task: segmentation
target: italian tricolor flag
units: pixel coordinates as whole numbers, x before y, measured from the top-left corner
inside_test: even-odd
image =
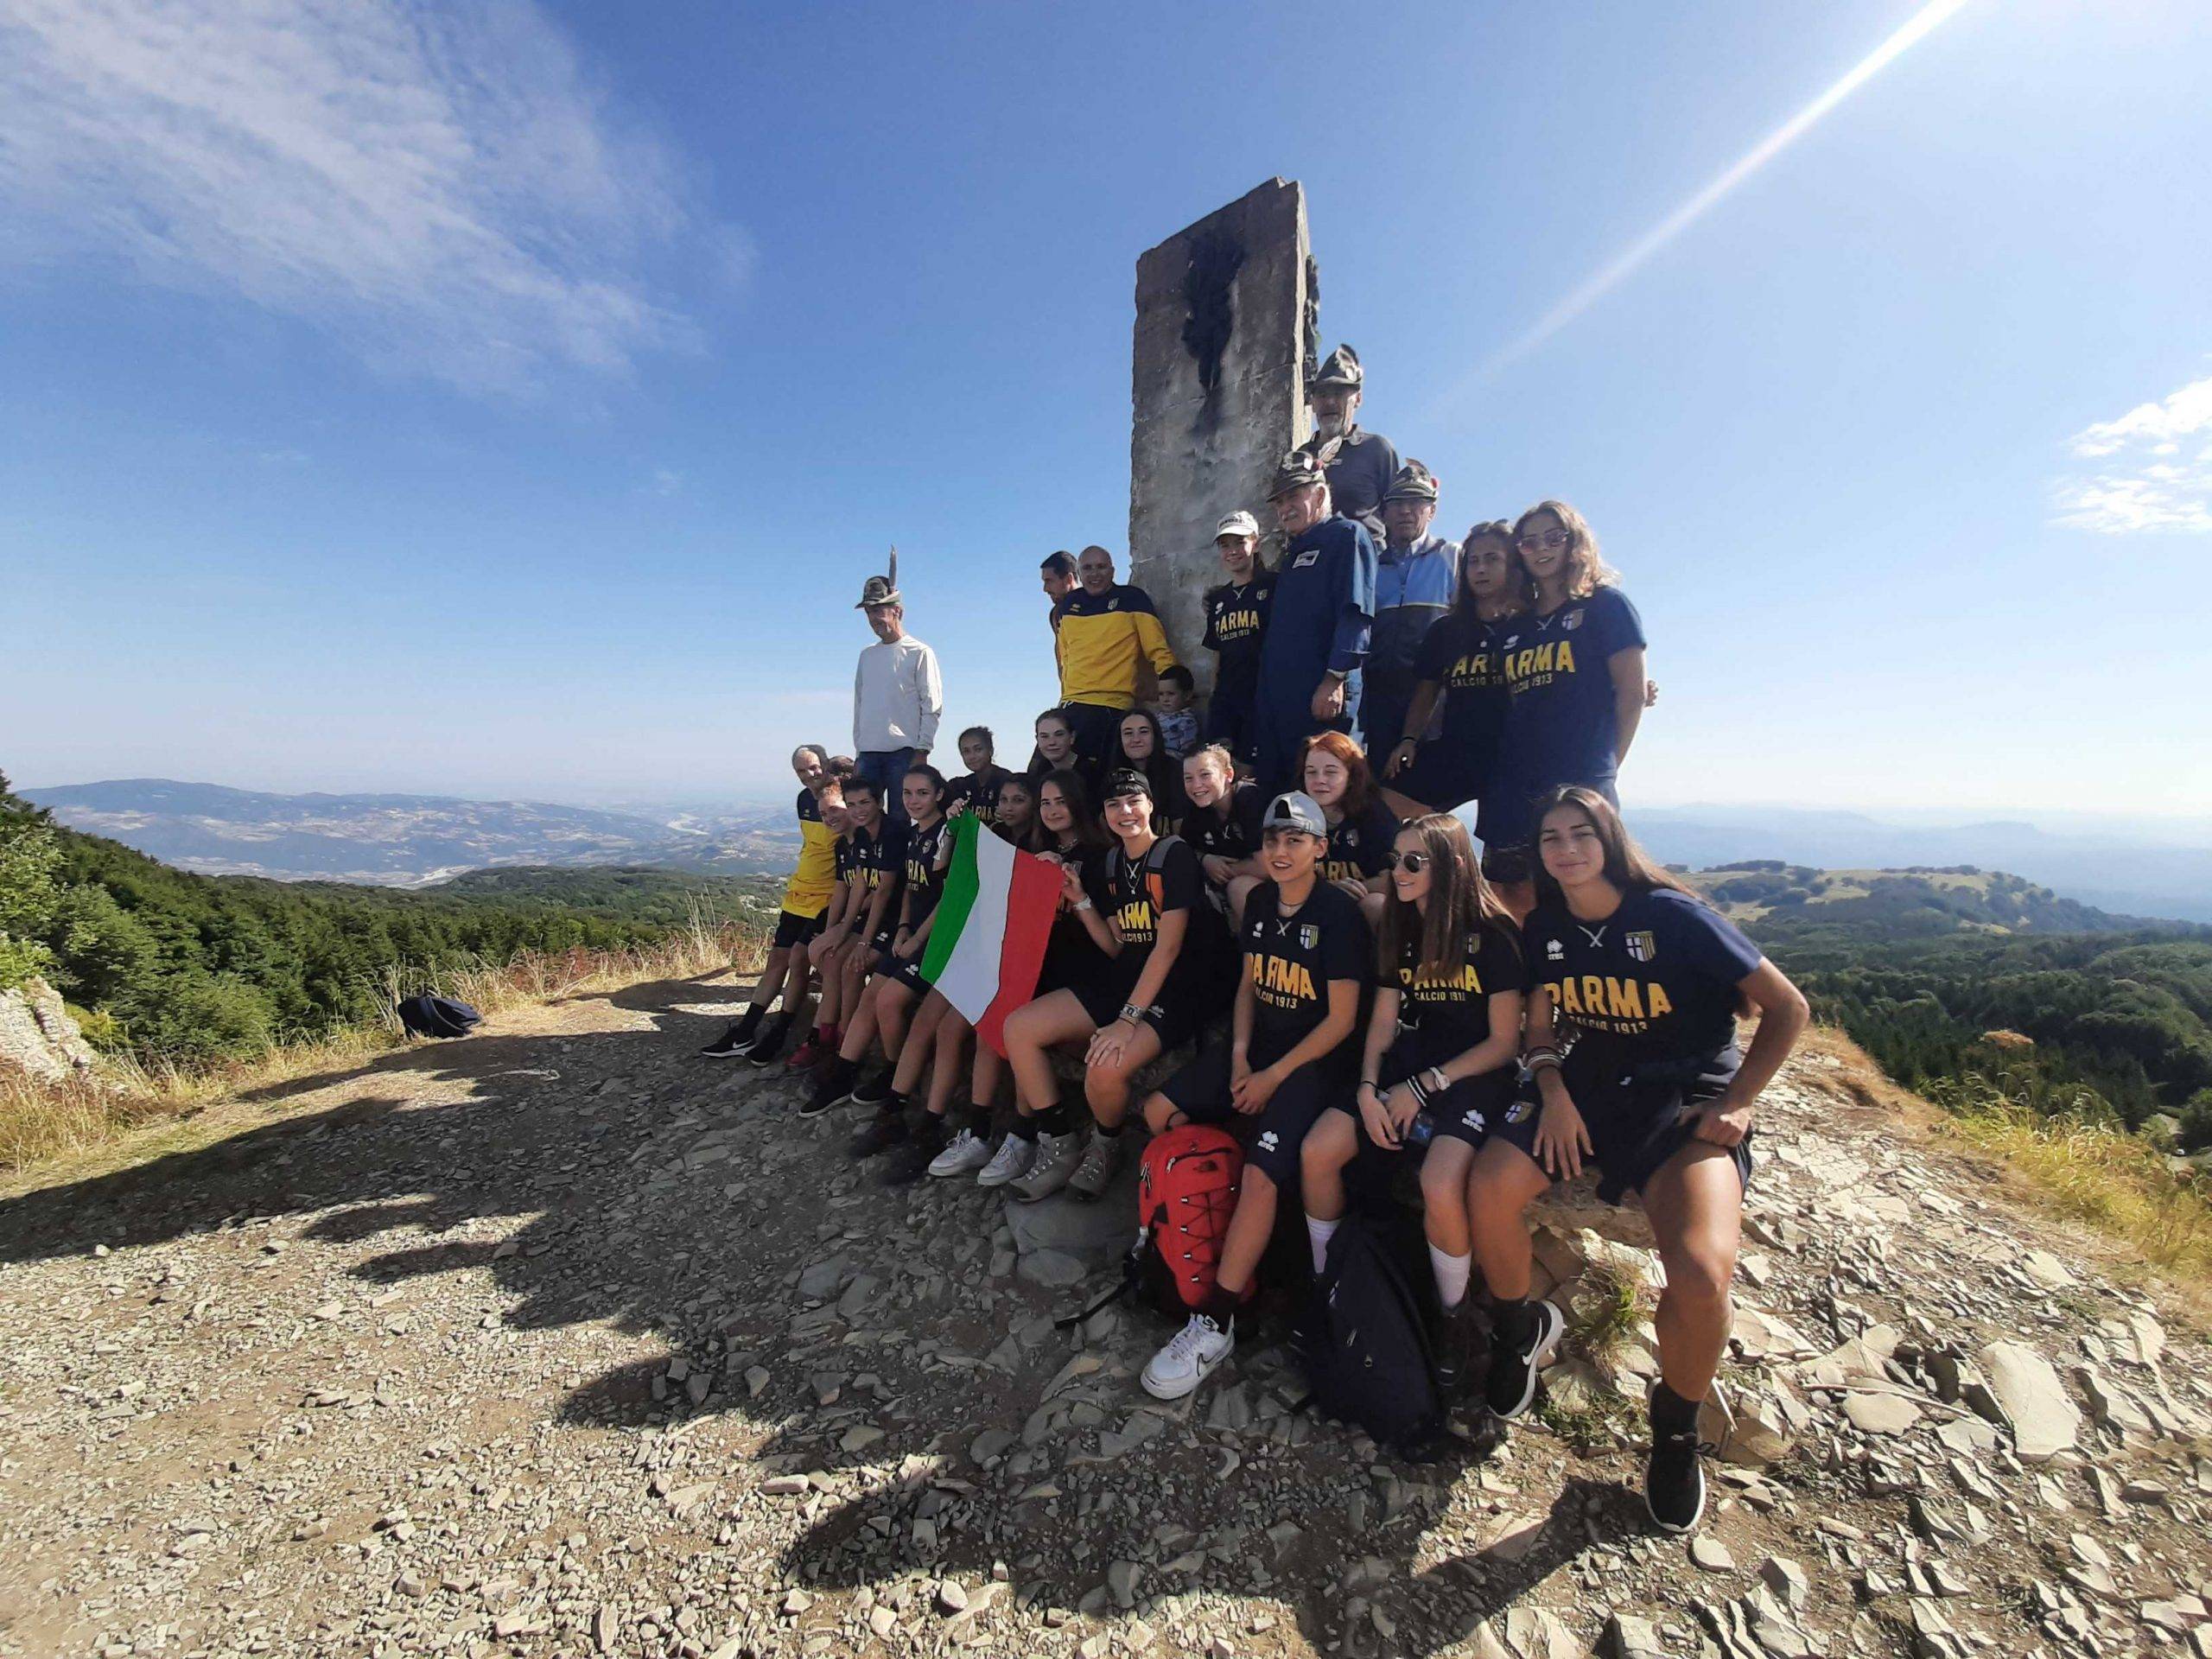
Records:
[[[1002,1030],[1006,1016],[1033,999],[1064,880],[1060,867],[1015,849],[964,813],[953,820],[954,849],[919,973],[996,1052],[1005,1055]]]

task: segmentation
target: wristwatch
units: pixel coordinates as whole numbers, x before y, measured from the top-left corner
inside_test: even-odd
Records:
[[[1087,896],[1071,906],[1071,911],[1078,912],[1090,911],[1095,907],[1092,900]]]
[[[1133,1004],[1124,1003],[1120,1011],[1120,1018],[1135,1025],[1143,1023],[1146,1010],[1140,1008]]]

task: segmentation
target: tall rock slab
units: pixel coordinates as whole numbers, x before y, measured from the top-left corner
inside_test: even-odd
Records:
[[[1211,535],[1221,516],[1241,507],[1255,512],[1270,540],[1277,540],[1267,510],[1266,488],[1279,457],[1307,435],[1305,381],[1314,355],[1318,297],[1301,186],[1274,178],[1148,251],[1137,262],[1134,355],[1129,579],[1153,596],[1174,651],[1210,692],[1214,662],[1202,648],[1204,592],[1222,579]]]

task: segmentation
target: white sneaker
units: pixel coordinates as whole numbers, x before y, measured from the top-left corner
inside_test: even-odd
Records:
[[[1035,1145],[1009,1132],[977,1176],[978,1185],[994,1187],[1007,1184],[1024,1173],[1030,1166]]]
[[[1207,1316],[1193,1313],[1183,1328],[1153,1357],[1141,1376],[1141,1385],[1154,1397],[1164,1400],[1179,1399],[1192,1393],[1233,1350],[1233,1335]]]
[[[961,1129],[929,1165],[928,1173],[931,1177],[944,1178],[967,1174],[981,1169],[990,1161],[991,1153],[987,1142],[969,1128]]]
[[[1081,1162],[1084,1148],[1080,1134],[1056,1135],[1040,1132],[1033,1161],[1021,1177],[1008,1183],[1009,1191],[1021,1202],[1035,1203],[1058,1192],[1065,1185]]]

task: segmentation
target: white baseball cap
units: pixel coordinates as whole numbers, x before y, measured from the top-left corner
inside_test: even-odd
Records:
[[[1215,533],[1215,540],[1231,535],[1257,537],[1259,529],[1256,520],[1249,512],[1240,510],[1228,514],[1220,520]]]

